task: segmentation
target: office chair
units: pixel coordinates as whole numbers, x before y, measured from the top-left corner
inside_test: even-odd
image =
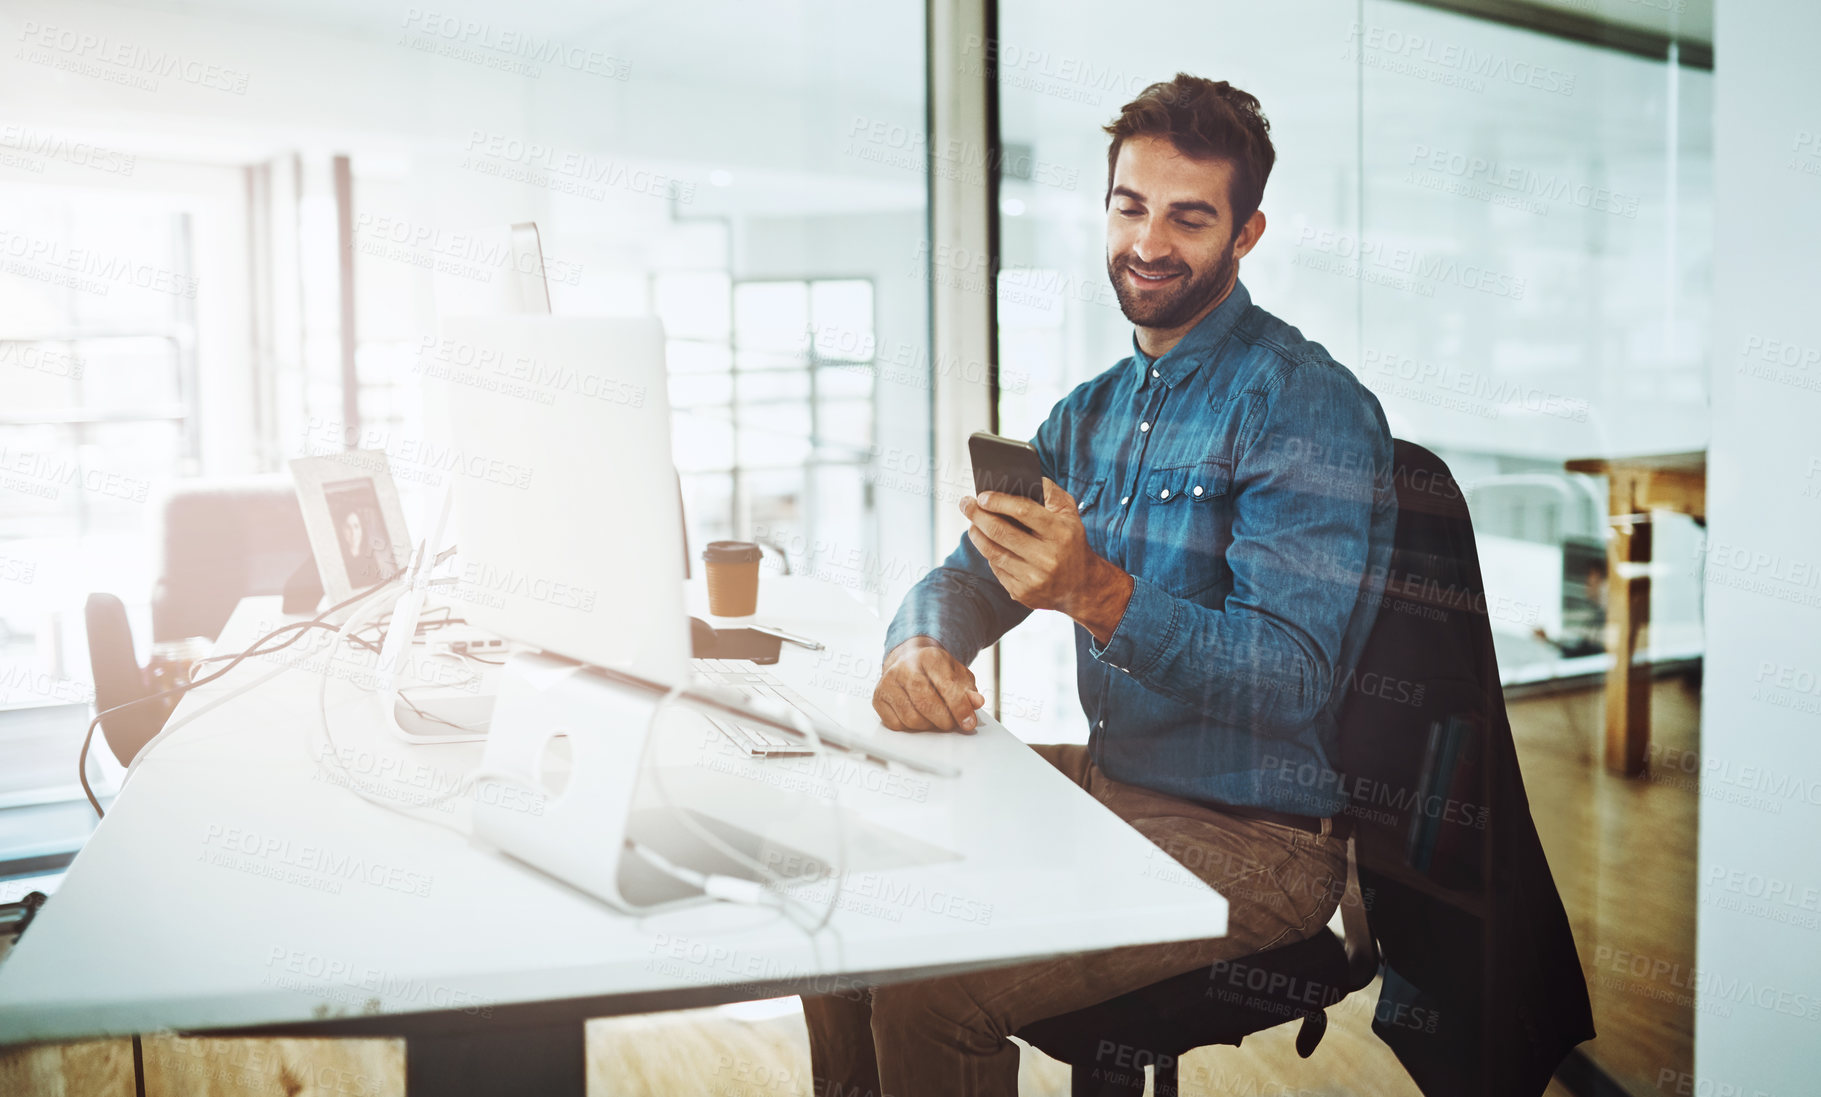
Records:
[[[1073,1097],[1110,1097],[1143,1093],[1145,1064],[1154,1066],[1156,1097],[1176,1097],[1180,1056],[1200,1046],[1240,1043],[1246,1035],[1300,1018],[1297,1052],[1309,1057],[1326,1031],[1326,1009],[1371,982],[1381,967],[1381,940],[1388,930],[1400,950],[1398,980],[1414,975],[1421,985],[1453,989],[1463,979],[1479,989],[1481,1001],[1498,1001],[1503,988],[1495,969],[1490,830],[1444,820],[1405,801],[1395,810],[1364,810],[1335,817],[1349,839],[1349,885],[1341,906],[1344,942],[1326,928],[1304,941],[1184,973],[1085,1009],[1034,1023],[1014,1034],[1072,1067]],[[1426,602],[1440,590],[1472,604],[1472,593],[1483,589],[1469,535],[1464,549],[1436,551],[1450,543],[1436,532],[1452,523],[1470,530],[1470,520],[1445,463],[1420,447],[1398,440],[1392,470],[1400,507],[1390,569],[1401,581],[1386,590],[1354,679],[1400,680],[1409,692],[1352,688],[1340,704],[1340,771],[1415,795],[1415,804],[1443,797],[1484,806],[1494,803],[1494,766],[1516,764],[1490,749],[1485,690],[1497,691],[1496,673],[1487,685],[1475,660],[1492,658],[1486,612],[1442,612]],[[1450,979],[1429,970],[1445,958],[1423,955],[1421,925],[1440,927],[1451,918],[1467,926],[1466,937],[1477,939],[1482,969]],[[1405,1058],[1412,1038],[1374,1010],[1373,1029],[1395,1048],[1427,1092],[1473,1092],[1469,1070],[1451,1073],[1458,1064]],[[1481,1029],[1480,1047],[1490,1047],[1496,1010],[1479,1010],[1468,1027]],[[1373,932],[1360,896],[1363,879],[1385,924]]]
[[[215,638],[243,596],[285,593],[311,584],[295,582],[301,576],[314,580],[315,566],[294,487],[286,475],[190,482],[175,488],[161,509],[161,565],[152,596],[153,644],[192,637]],[[84,608],[98,713],[143,697],[155,691],[137,657],[124,603],[114,593],[92,592]],[[135,706],[103,718],[101,730],[116,758],[125,766],[163,725],[177,697]],[[321,594],[319,585],[302,596],[312,607]]]
[[[1345,941],[1325,926],[1310,938],[1247,956],[1200,967],[1099,1004],[1025,1026],[1014,1034],[1059,1061],[1071,1064],[1071,1097],[1140,1097],[1145,1089],[1145,1065],[1154,1067],[1155,1097],[1177,1097],[1180,1056],[1196,1048],[1217,1044],[1240,1045],[1245,1036],[1294,1020],[1301,1020],[1295,1046],[1300,1057],[1309,1058],[1327,1031],[1326,1009],[1370,983],[1378,971],[1378,958],[1349,856],[1349,888],[1341,907]]]

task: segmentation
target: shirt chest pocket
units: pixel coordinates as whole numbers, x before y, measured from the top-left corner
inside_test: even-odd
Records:
[[[1232,465],[1218,460],[1153,468],[1142,476],[1139,515],[1143,527],[1138,531],[1139,573],[1180,597],[1193,597],[1231,581],[1225,558],[1232,534]]]

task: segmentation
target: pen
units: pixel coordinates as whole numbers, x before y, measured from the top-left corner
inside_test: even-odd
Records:
[[[773,626],[763,625],[750,625],[751,630],[768,635],[774,636],[784,641],[789,642],[813,651],[819,651],[824,649],[824,645],[820,642]]]

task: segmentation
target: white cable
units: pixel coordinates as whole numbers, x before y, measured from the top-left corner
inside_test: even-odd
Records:
[[[296,668],[291,664],[285,664],[274,669],[263,676],[186,713],[181,719],[169,721],[149,740],[138,750],[121,781],[122,790],[140,765],[150,754],[155,747],[188,723],[220,706],[245,694],[285,672]],[[369,598],[387,589],[389,583],[376,589],[367,596]],[[281,647],[267,654],[275,654],[285,649]]]
[[[182,718],[169,721],[149,740],[138,751],[128,766],[121,782],[122,789],[156,746],[192,721],[222,705],[245,694],[293,668],[288,665],[282,665],[249,683],[188,711]]]
[[[702,826],[684,809],[679,809],[671,798],[655,756],[647,754],[652,759],[648,769],[653,786],[664,806],[690,830],[695,837],[771,882],[787,916],[791,916],[793,907],[809,908],[787,894],[788,881],[769,867],[748,856]],[[806,931],[814,950],[816,935],[827,927],[838,904],[847,863],[845,821],[840,812],[838,783],[831,783],[831,809],[836,837],[836,864],[832,875],[829,901],[813,926],[807,926],[792,916],[791,921]],[[809,719],[793,707],[786,707],[787,718],[798,731],[809,739],[818,761],[825,757],[826,746]],[[682,697],[685,687],[673,686],[658,703],[652,714],[649,735],[655,739],[657,723],[663,712]],[[735,877],[721,877],[735,884],[753,884]]]
[[[326,696],[329,678],[329,669],[346,638],[357,626],[361,626],[373,606],[386,604],[369,599],[358,606],[336,633],[320,675],[317,702],[321,729],[328,749],[326,753],[345,777],[346,787],[365,800],[403,817],[439,826],[465,836],[469,833],[449,822],[418,814],[367,791],[342,760],[335,742],[327,711]],[[475,777],[469,773],[448,791],[414,806],[429,807],[465,794],[472,786]],[[320,769],[325,764],[319,752],[313,760]],[[310,743],[306,735],[305,745],[306,753],[310,752]]]
[[[651,848],[628,842],[630,848],[654,867],[718,900],[776,909],[809,934],[811,949],[816,951],[816,935],[827,927],[838,904],[847,861],[845,821],[840,812],[838,784],[831,784],[831,808],[836,836],[836,861],[828,903],[813,926],[806,926],[794,916],[793,907],[805,907],[787,894],[788,880],[706,829],[685,811],[676,808],[654,759],[649,771],[661,802],[699,839],[774,884],[770,891],[760,882],[719,874],[703,873],[677,865]],[[409,819],[430,823],[471,838],[473,833],[448,822],[424,816],[369,793],[347,769],[337,749],[326,705],[329,666],[348,635],[363,625],[372,605],[383,604],[368,600],[359,605],[338,630],[322,669],[317,697],[320,722],[328,753],[346,777],[346,787],[369,802]],[[465,794],[481,780],[507,781],[526,787],[524,775],[478,769],[468,772],[452,790],[413,806],[428,807]],[[824,759],[827,748],[811,721],[791,708],[786,717],[811,742],[817,759]],[[655,738],[661,714],[683,696],[686,686],[672,686],[653,708],[647,737]],[[323,759],[319,756],[314,760],[320,768]]]

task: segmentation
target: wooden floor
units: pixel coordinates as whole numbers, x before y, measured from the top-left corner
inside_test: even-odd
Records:
[[[1591,690],[1516,702],[1508,706],[1532,812],[1572,924],[1593,1003],[1597,1038],[1583,1047],[1590,1057],[1634,1095],[1672,1093],[1692,1090],[1694,1013],[1691,988],[1695,959],[1700,694],[1679,678],[1657,680],[1652,691],[1651,774],[1642,778],[1622,778],[1607,773],[1602,764],[1604,706],[1601,692]]]
[[[1667,765],[1652,779],[1625,780],[1606,775],[1601,765],[1602,696],[1595,690],[1513,702],[1510,712],[1532,810],[1571,918],[1593,997],[1598,1036],[1585,1050],[1634,1095],[1670,1093],[1692,1065],[1692,1006],[1681,987],[1694,967],[1695,828],[1698,799],[1692,778]],[[770,1018],[704,1010],[590,1021],[587,1036],[589,1093],[601,1097],[806,1097],[813,1094],[802,1018],[786,1007]],[[304,1097],[403,1094],[404,1046],[389,1040],[185,1040],[156,1036],[143,1041],[147,1097]],[[1251,1036],[1241,1048],[1203,1049],[1184,1058],[1181,1075],[1184,1094],[1269,1097],[1419,1097],[1417,1089],[1369,1027],[1376,984],[1331,1011],[1331,1028],[1311,1060],[1295,1056],[1293,1025]],[[60,1097],[134,1097],[131,1041],[112,1040],[0,1053],[0,1094]],[[1660,759],[1678,760],[1698,747],[1698,695],[1673,680],[1658,683],[1653,698],[1653,741]],[[1068,1069],[1034,1050],[1025,1051],[1019,1084],[1022,1097],[1066,1097]],[[1654,976],[1633,976],[1631,957],[1642,955]],[[1547,1097],[1568,1097],[1555,1082]]]

